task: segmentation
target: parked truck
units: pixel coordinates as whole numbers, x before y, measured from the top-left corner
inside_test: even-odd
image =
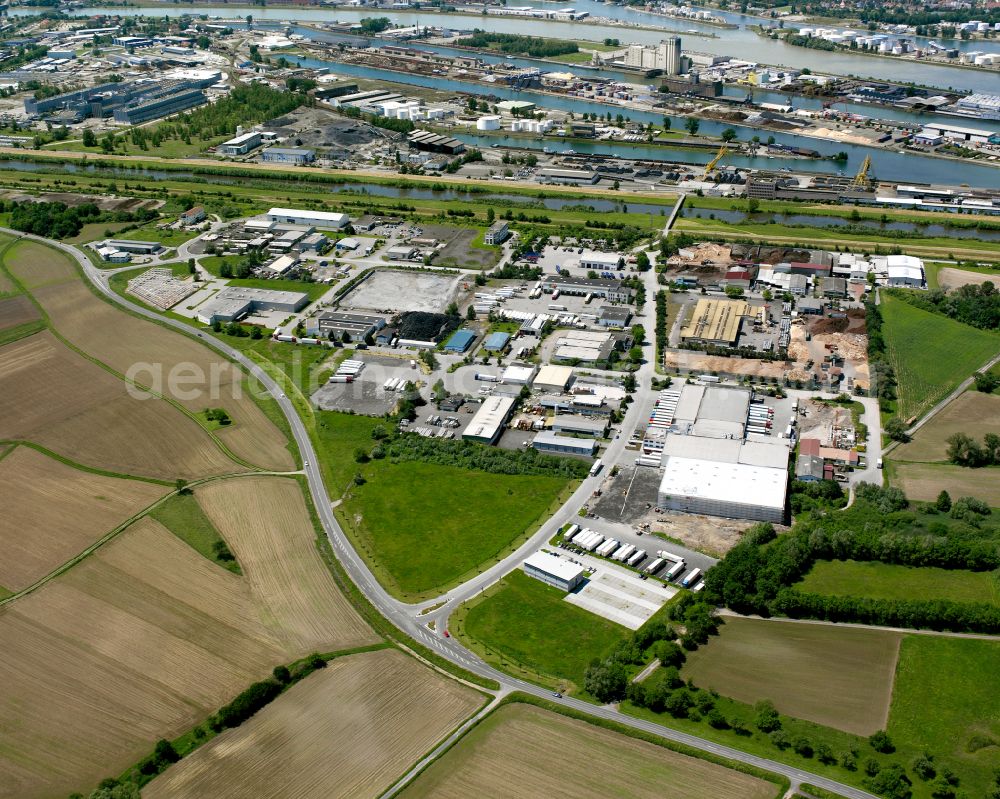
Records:
[[[702,574],[701,568],[695,568],[685,575],[681,582],[682,587],[688,588],[692,588],[700,581]]]

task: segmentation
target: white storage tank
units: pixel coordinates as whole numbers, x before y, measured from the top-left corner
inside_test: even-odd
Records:
[[[478,131],[492,131],[499,130],[501,126],[501,117],[499,116],[488,115],[480,117],[477,121],[476,126]]]

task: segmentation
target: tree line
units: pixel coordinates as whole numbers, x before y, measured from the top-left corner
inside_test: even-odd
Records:
[[[892,295],[924,310],[945,315],[955,320],[979,329],[992,330],[1000,330],[1000,294],[992,281],[986,281],[980,285],[969,284],[952,291],[933,289],[927,292],[915,292],[903,290],[891,290]]]
[[[498,33],[475,30],[472,35],[458,39],[457,43],[464,46],[483,49],[493,49],[508,54],[519,54],[539,58],[547,58],[560,55],[575,53],[579,51],[578,45],[574,42],[537,37]]]
[[[948,460],[957,465],[976,468],[984,466],[995,466],[1000,465],[1000,436],[995,433],[986,433],[981,444],[968,435],[960,432],[954,434],[947,439],[947,454]]]
[[[70,238],[79,234],[84,224],[104,221],[115,222],[147,221],[157,217],[156,212],[149,209],[143,209],[133,212],[120,211],[112,212],[101,211],[94,203],[88,203],[72,206],[57,202],[6,202],[0,201],[0,213],[9,211],[9,226],[26,233],[57,239]]]

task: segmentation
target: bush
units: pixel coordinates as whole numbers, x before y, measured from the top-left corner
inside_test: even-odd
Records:
[[[281,693],[282,687],[276,679],[267,679],[253,684],[241,693],[231,702],[219,710],[212,719],[213,727],[217,730],[239,726],[244,721],[270,702]]]
[[[868,741],[872,748],[877,752],[887,754],[891,753],[895,751],[895,746],[886,731],[878,731],[869,736]]]
[[[624,668],[619,664],[608,661],[595,661],[588,668],[585,674],[585,690],[599,701],[607,704],[624,698],[628,680]]]

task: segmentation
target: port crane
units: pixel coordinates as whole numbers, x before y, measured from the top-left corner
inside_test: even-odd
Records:
[[[868,176],[871,166],[871,160],[870,156],[866,156],[852,182],[851,188],[857,190],[865,190],[868,186],[869,180]]]
[[[729,153],[729,149],[727,146],[723,145],[712,159],[706,166],[702,180],[707,180],[714,169],[723,157]]]

